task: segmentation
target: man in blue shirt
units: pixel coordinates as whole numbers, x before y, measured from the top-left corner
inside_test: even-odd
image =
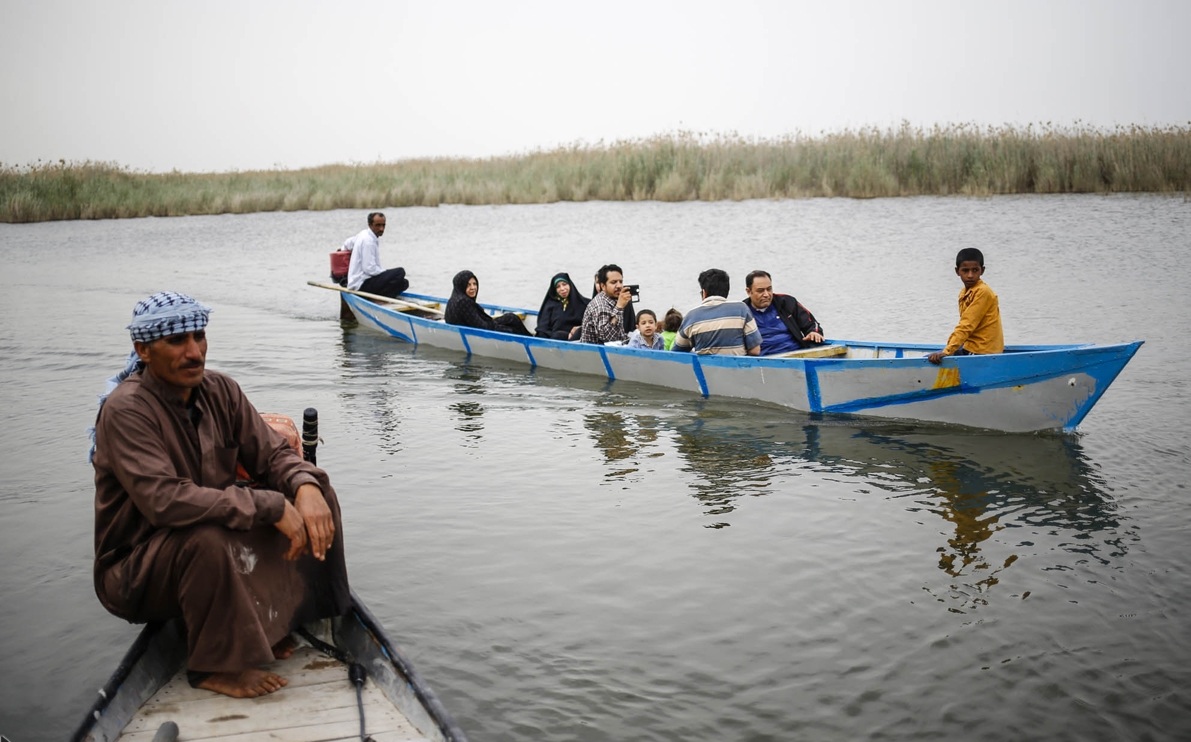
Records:
[[[728,302],[727,297],[730,288],[728,274],[720,269],[707,269],[700,274],[699,281],[703,302],[687,313],[677,333],[672,347],[673,351],[692,351],[698,354],[746,355],[760,355],[762,338],[751,312],[745,307],[736,302]]]
[[[792,296],[774,293],[770,274],[761,270],[755,270],[746,275],[746,289],[749,297],[744,302],[756,320],[762,338],[761,355],[771,355],[785,353],[824,342],[823,330],[813,315]]]

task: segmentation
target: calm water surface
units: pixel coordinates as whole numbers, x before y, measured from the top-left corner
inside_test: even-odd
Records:
[[[1179,740],[1191,737],[1189,476],[1191,304],[1187,298],[1191,205],[1180,197],[1077,197],[663,204],[594,204],[389,210],[382,258],[406,266],[415,290],[441,294],[455,271],[469,267],[481,277],[481,300],[537,307],[552,272],[566,269],[580,281],[604,262],[618,262],[654,311],[697,304],[696,273],[714,265],[729,270],[739,291],[746,271],[760,266],[812,308],[831,337],[943,342],[955,320],[954,252],[965,245],[985,250],[989,282],[1000,295],[1008,342],[1148,341],[1074,437],[992,435],[892,423],[822,420],[749,403],[701,400],[667,390],[581,378],[409,347],[338,323],[336,298],[304,283],[326,278],[328,251],[364,225],[362,210],[0,226],[5,289],[0,296],[0,513],[0,732],[15,742],[64,739],[138,631],[102,610],[91,589],[93,486],[83,452],[96,394],[127,353],[126,322],[136,299],[163,288],[189,292],[213,306],[208,363],[238,378],[259,408],[299,415],[306,405],[320,409],[324,442],[319,455],[341,492],[352,582],[475,740]]]

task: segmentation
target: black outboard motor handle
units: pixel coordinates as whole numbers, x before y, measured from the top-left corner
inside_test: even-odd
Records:
[[[317,465],[316,456],[316,451],[318,443],[318,411],[313,407],[304,409],[303,416],[302,439],[302,448],[305,459],[314,465]]]

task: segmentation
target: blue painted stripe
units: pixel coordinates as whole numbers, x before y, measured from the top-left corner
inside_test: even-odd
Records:
[[[604,347],[600,345],[599,352],[602,360],[604,364],[607,376],[609,380],[615,380],[615,375],[609,360],[608,355]]]
[[[823,411],[822,406],[821,390],[817,370],[817,364],[808,364],[805,365],[805,373],[807,393],[807,398],[810,412],[819,413]]]
[[[367,318],[380,328],[384,332],[389,335],[405,342],[417,344],[413,338],[390,327],[381,319],[374,314],[369,312],[362,306],[356,306],[348,305],[355,311]]]
[[[525,342],[523,345],[527,356],[529,365],[533,368],[536,368],[536,361],[533,354],[531,345],[529,342]]]
[[[459,330],[459,335],[461,339],[463,346],[464,352],[470,357],[472,353],[468,339],[467,334]]]
[[[1023,363],[1019,373],[1030,368],[1036,375],[1031,378],[1024,378],[1020,375],[1005,380],[974,383],[962,383],[957,386],[934,389],[925,389],[909,392],[876,397],[856,399],[824,407],[820,411],[827,413],[860,414],[872,409],[911,404],[958,395],[978,394],[985,391],[1043,383],[1072,374],[1086,374],[1096,379],[1096,391],[1073,412],[1073,418],[1063,426],[1068,430],[1079,423],[1120,372],[1140,343],[1125,346],[1125,357],[1123,361],[1111,356],[1104,360],[1068,368],[1044,366],[1039,363]],[[945,365],[966,363],[973,372],[979,370],[973,361],[987,364],[993,357],[970,356],[952,361],[945,361]],[[834,364],[838,366],[843,365],[833,361],[815,364],[822,368]],[[968,374],[966,378],[979,378],[979,374]]]
[[[857,399],[842,403],[826,406],[821,406],[818,411],[826,413],[856,413],[870,409],[909,404],[962,394],[977,394],[981,391],[1008,386],[1015,386],[1019,384],[1005,384],[980,387],[961,385],[943,389],[919,390],[908,393]]]
[[[699,387],[701,395],[705,398],[709,397],[709,391],[705,376],[698,355],[691,354],[692,369]]]

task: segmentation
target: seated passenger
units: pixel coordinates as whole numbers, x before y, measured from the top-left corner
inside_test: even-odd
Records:
[[[563,340],[577,340],[580,336],[584,311],[589,301],[575,289],[569,274],[562,272],[554,276],[539,310],[535,334],[539,337]]]
[[[368,228],[347,239],[340,250],[351,252],[346,285],[349,289],[395,298],[408,289],[409,285],[404,268],[399,267],[386,270],[381,267],[379,259],[379,238],[385,233],[386,221],[384,214],[379,212],[373,212],[368,215]]]
[[[762,337],[752,313],[740,303],[727,301],[730,285],[728,274],[720,269],[707,269],[698,276],[703,302],[688,312],[681,325],[672,347],[672,351],[725,355],[760,355]]]
[[[630,333],[626,345],[631,348],[639,348],[659,350],[665,350],[665,343],[660,333],[657,332],[657,319],[655,313],[647,308],[637,312],[637,329]]]
[[[634,297],[630,291],[629,300],[622,311],[624,333],[630,333],[635,329],[636,323],[636,312],[634,302]],[[594,299],[605,290],[603,284],[599,278],[599,272],[597,272],[594,277],[592,297]],[[612,341],[614,345],[616,341]]]
[[[500,332],[529,336],[530,334],[521,319],[514,314],[503,314],[494,318],[486,313],[475,300],[478,293],[478,279],[472,271],[464,270],[456,274],[453,279],[453,291],[444,313],[444,321],[448,324],[458,325]]]
[[[671,350],[675,338],[683,319],[682,313],[673,307],[666,312],[663,320],[661,336],[663,337],[665,350]]]
[[[626,319],[625,312],[631,301],[631,291],[623,282],[623,274],[621,268],[613,263],[602,267],[596,276],[597,280],[596,288],[597,292],[589,303],[584,313],[581,335],[581,341],[586,343],[603,344],[609,343],[622,344],[627,338],[628,331],[633,327],[635,317]]]
[[[824,339],[822,327],[808,309],[792,296],[774,293],[770,274],[762,270],[755,270],[746,275],[746,290],[749,296],[744,302],[755,318],[762,337],[761,355],[780,354],[823,343]]]

